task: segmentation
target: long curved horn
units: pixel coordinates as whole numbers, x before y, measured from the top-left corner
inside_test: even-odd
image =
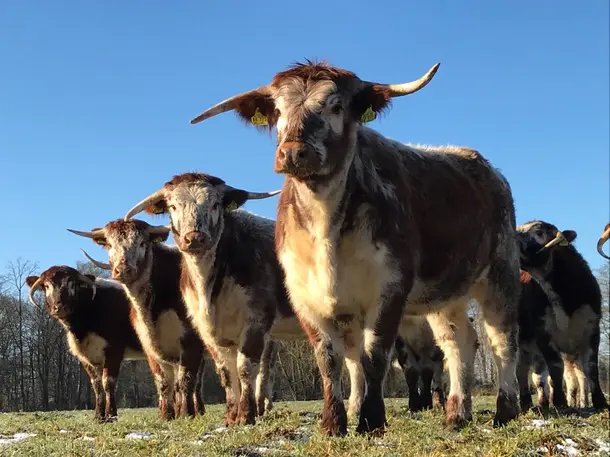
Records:
[[[129,210],[127,214],[124,217],[125,222],[135,215],[143,211],[150,206],[156,203],[164,198],[164,189],[161,189],[142,200]]]
[[[277,190],[276,190],[268,192],[248,192],[248,200],[261,199],[263,199],[271,197],[281,193],[281,189]]]
[[[92,231],[81,231],[70,229],[66,229],[70,232],[80,236],[89,238],[93,239],[97,234],[102,233],[103,233],[103,229],[100,229]]]
[[[34,298],[34,294],[38,288],[42,285],[43,281],[43,277],[39,277],[38,279],[30,288],[29,295],[28,293],[29,300],[32,304],[38,308],[42,307],[36,302]]]
[[[84,249],[80,249],[88,259],[96,266],[102,269],[106,270],[110,270],[112,269],[110,265],[108,263],[104,263],[96,260],[91,257]]]
[[[605,258],[609,260],[610,260],[610,256],[606,255],[603,251],[602,248],[606,241],[607,242],[609,238],[610,240],[610,222],[606,227],[603,233],[600,237],[597,243],[597,250],[600,255]]]
[[[195,124],[222,113],[235,109],[240,101],[254,93],[258,93],[262,95],[270,95],[270,87],[267,85],[233,96],[211,107],[190,121],[191,124]]]
[[[538,252],[538,253],[550,248],[551,247],[563,241],[565,241],[565,237],[561,231],[557,231],[555,238],[554,238],[543,246]]]
[[[398,84],[382,84],[370,82],[364,84],[368,84],[387,87],[390,91],[391,97],[397,97],[411,94],[425,87],[432,79],[435,75],[441,63],[437,63],[428,70],[428,72],[418,79],[410,82]]]
[[[92,294],[92,301],[94,300],[95,296],[96,296],[97,288],[94,281],[93,281],[85,275],[79,271],[77,270],[82,280],[86,282],[91,286],[93,291]]]

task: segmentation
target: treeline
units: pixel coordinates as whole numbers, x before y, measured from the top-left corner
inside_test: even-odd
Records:
[[[77,359],[69,353],[64,330],[45,310],[34,306],[28,300],[28,288],[24,281],[27,276],[41,273],[42,269],[34,262],[18,259],[8,263],[0,280],[0,411],[68,410],[92,408],[92,395],[89,380]],[[322,398],[321,381],[309,342],[282,343],[278,354],[275,396],[277,400],[309,400]],[[155,407],[157,402],[152,377],[144,361],[124,361],[117,387],[117,399],[120,407]],[[596,273],[604,296],[604,318],[602,324],[602,343],[600,349],[600,374],[605,391],[610,391],[608,368],[610,364],[610,318],[608,313],[609,283],[609,269],[607,264]],[[487,341],[482,320],[474,305],[472,311],[481,345],[476,358],[476,383],[481,386],[490,386],[494,384],[495,372],[492,353]],[[224,394],[211,361],[206,364],[203,392],[207,404],[224,402]],[[392,368],[388,377],[385,391],[387,396],[406,396],[406,387],[403,374]],[[98,269],[90,263],[78,262],[77,267],[80,271],[106,277],[108,272]],[[349,380],[344,373],[344,392],[349,392]],[[44,306],[41,295],[38,301]]]

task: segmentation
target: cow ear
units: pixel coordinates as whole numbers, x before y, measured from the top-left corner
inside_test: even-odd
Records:
[[[164,242],[168,239],[169,235],[169,231],[165,233],[157,233],[150,235],[150,241],[154,243],[159,243]]]
[[[239,117],[247,124],[253,125],[258,128],[270,130],[276,125],[279,116],[275,106],[275,103],[271,97],[257,92],[253,92],[239,99],[236,105],[235,110]]]
[[[232,211],[240,207],[247,201],[248,197],[248,192],[244,190],[238,189],[230,189],[224,193],[222,202],[223,206],[226,211]]]
[[[573,230],[563,230],[562,233],[564,237],[568,242],[568,243],[572,243],[576,238],[577,236],[577,232]]]
[[[351,107],[352,114],[356,120],[362,123],[372,122],[383,110],[389,109],[391,103],[391,95],[388,87],[381,85],[367,85],[353,96]]]
[[[149,214],[158,215],[167,213],[168,211],[167,205],[165,199],[163,199],[146,208],[145,212]]]
[[[39,276],[28,276],[27,278],[26,276],[25,283],[29,286],[27,287],[32,287],[39,278]]]

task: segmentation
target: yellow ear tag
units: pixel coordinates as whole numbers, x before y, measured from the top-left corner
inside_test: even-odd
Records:
[[[569,244],[570,243],[566,240],[564,240],[560,242],[559,245],[560,246],[568,246]]]
[[[228,212],[236,210],[238,207],[236,203],[236,202],[233,201],[228,205],[224,209]]]
[[[362,123],[367,123],[373,121],[376,117],[376,113],[372,110],[372,106],[369,106],[366,111],[362,114],[361,119]]]
[[[251,121],[253,125],[258,126],[263,126],[268,125],[268,121],[267,116],[263,115],[259,110],[258,108],[257,108],[254,115],[251,117]]]

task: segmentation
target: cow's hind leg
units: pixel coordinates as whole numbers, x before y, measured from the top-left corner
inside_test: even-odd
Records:
[[[432,358],[434,374],[432,386],[433,396],[433,405],[445,409],[446,402],[444,386],[444,355],[441,349],[437,347],[434,352]]]
[[[450,429],[459,429],[472,419],[472,402],[471,393],[474,376],[474,364],[476,333],[467,316],[468,298],[464,298],[449,304],[442,311],[429,314],[427,317],[433,331],[436,342],[443,352],[446,362],[450,385],[449,394],[445,407],[446,411],[445,426]]]
[[[577,408],[578,392],[578,383],[575,372],[575,363],[574,359],[564,354],[563,357],[564,367],[564,371],[563,373],[566,385],[567,399],[567,403],[570,408]]]
[[[537,347],[543,358],[548,370],[550,379],[550,400],[555,408],[565,408],[567,405],[566,395],[563,387],[564,371],[564,363],[560,353],[550,339],[550,336],[544,332],[540,332],[537,336]]]
[[[511,257],[511,262],[500,259],[496,260],[490,267],[486,280],[481,281],[474,289],[475,297],[482,308],[486,331],[493,351],[498,378],[498,390],[496,414],[494,418],[494,426],[501,426],[516,418],[519,414],[519,402],[517,396],[517,388],[516,369],[518,358],[518,307],[520,291],[518,260],[515,253]]]
[[[549,373],[547,366],[543,358],[539,354],[534,357],[532,377],[532,382],[536,389],[538,406],[544,409],[548,409],[550,402],[548,379]]]
[[[529,371],[531,364],[531,352],[524,346],[526,345],[522,343],[519,349],[519,354],[517,367],[516,371],[519,388],[519,396],[521,412],[524,413],[528,411],[533,406],[529,382]]]
[[[592,401],[593,407],[597,410],[607,410],[609,406],[607,401],[603,393],[600,382],[599,377],[598,359],[600,340],[600,331],[599,322],[597,322],[590,340],[590,377],[592,393]]]
[[[198,369],[197,374],[193,395],[193,399],[195,406],[196,414],[201,415],[205,415],[205,406],[202,393],[205,364],[205,354],[201,358]]]
[[[348,418],[353,419],[357,419],[359,416],[362,403],[364,397],[365,385],[365,378],[360,356],[360,347],[354,347],[352,348],[346,348],[346,359],[345,359],[350,378],[350,394],[348,402]]]
[[[273,409],[273,392],[275,380],[276,365],[278,349],[278,344],[270,338],[265,345],[263,352],[259,370],[256,380],[256,391],[257,415],[262,416]]]

